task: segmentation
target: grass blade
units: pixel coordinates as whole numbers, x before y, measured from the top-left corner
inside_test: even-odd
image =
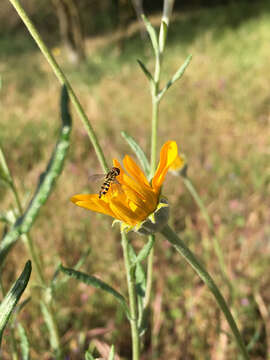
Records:
[[[22,358],[22,360],[29,360],[30,358],[29,343],[28,338],[26,332],[24,328],[21,324],[18,324],[18,332],[20,339],[20,343]]]
[[[95,359],[92,354],[91,354],[89,350],[88,349],[85,353],[85,360],[95,360]]]
[[[2,338],[3,332],[11,315],[11,314],[20,298],[26,287],[30,278],[32,268],[30,260],[26,262],[24,269],[20,276],[5,296],[0,306],[0,345]]]
[[[115,352],[114,345],[112,345],[111,348],[108,360],[114,360],[115,356]]]
[[[16,222],[3,239],[0,245],[0,264],[3,262],[8,252],[16,242],[21,235],[29,231],[38,215],[40,208],[47,200],[52,190],[56,180],[60,174],[62,170],[64,162],[70,142],[71,122],[68,106],[69,103],[67,91],[65,87],[62,88],[61,105],[62,126],[58,140],[53,153],[46,170],[41,177],[35,193],[25,213]]]
[[[130,318],[130,315],[128,306],[124,297],[112,287],[101,280],[95,277],[75,270],[70,268],[66,268],[61,265],[60,266],[60,270],[67,275],[76,279],[86,284],[102,290],[112,295],[120,304],[124,310],[128,318]]]
[[[46,324],[48,329],[49,334],[49,338],[51,347],[54,351],[57,359],[58,359],[59,353],[59,346],[58,335],[56,332],[55,326],[55,322],[53,318],[51,313],[48,308],[49,305],[44,303],[43,301],[40,301],[41,310]]]

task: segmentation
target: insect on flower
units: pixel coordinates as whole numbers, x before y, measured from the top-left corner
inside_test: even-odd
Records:
[[[102,180],[103,178],[103,183],[101,186],[99,193],[99,200],[102,196],[106,195],[110,188],[113,184],[119,187],[121,186],[119,182],[118,182],[116,178],[120,173],[120,169],[116,167],[112,167],[110,171],[104,176],[104,174],[97,174],[90,176],[89,180],[92,181]]]
[[[108,215],[121,222],[121,228],[128,232],[133,229],[138,232],[148,219],[156,226],[154,230],[152,226],[148,226],[152,234],[157,231],[157,226],[164,226],[164,219],[168,218],[169,210],[168,204],[163,201],[161,193],[162,186],[168,170],[175,165],[175,162],[179,160],[178,149],[175,141],[167,141],[162,147],[160,154],[160,160],[155,173],[151,181],[149,181],[141,169],[130,156],[126,155],[123,160],[124,168],[117,159],[113,159],[113,168],[107,175],[102,174],[103,180],[103,185],[99,192],[91,194],[79,194],[72,196],[71,201],[78,206],[85,208],[89,210]],[[163,220],[161,222],[159,214],[164,211],[166,216],[162,216]],[[91,178],[98,179],[94,174]],[[110,172],[114,169],[113,173]]]

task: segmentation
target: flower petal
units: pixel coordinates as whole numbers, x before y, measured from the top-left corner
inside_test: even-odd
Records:
[[[171,165],[169,170],[174,171],[179,171],[183,168],[186,163],[186,161],[183,155],[178,155],[175,160]]]
[[[177,145],[175,141],[167,141],[163,146],[160,153],[160,161],[158,167],[154,176],[152,180],[152,185],[153,189],[157,192],[159,192],[165,177],[170,167],[174,162],[178,156],[178,152]]]
[[[115,213],[115,217],[120,220],[132,226],[135,226],[138,221],[140,221],[137,214],[133,211],[126,205],[122,202],[118,200],[115,198],[116,199],[112,199],[110,204],[111,210]]]
[[[150,185],[146,177],[140,168],[130,156],[126,155],[124,158],[123,163],[125,167],[125,168],[130,175],[139,182],[147,186],[148,187],[150,187]]]
[[[97,212],[105,214],[110,216],[115,217],[115,215],[108,204],[104,201],[101,199],[99,199],[98,194],[80,194],[73,196],[70,200],[78,206]]]

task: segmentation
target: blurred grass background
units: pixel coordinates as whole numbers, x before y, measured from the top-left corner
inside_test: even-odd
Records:
[[[251,359],[267,359],[270,343],[269,323],[270,283],[269,273],[270,247],[270,185],[270,94],[269,90],[270,28],[270,7],[267,1],[233,3],[229,5],[181,11],[175,13],[171,22],[163,68],[164,84],[191,52],[193,59],[181,81],[172,87],[162,101],[160,114],[159,145],[169,139],[176,140],[180,149],[188,158],[190,176],[203,199],[214,222],[217,235],[221,243],[229,275],[236,288],[234,311],[246,343],[252,342],[251,346]],[[135,59],[142,59],[151,70],[153,66],[149,41],[140,39],[138,26],[130,26],[119,48],[121,33],[113,32],[98,33],[86,39],[87,60],[76,68],[65,61],[62,47],[45,33],[56,57],[70,80],[98,136],[107,158],[121,158],[131,151],[119,134],[123,129],[136,138],[149,156],[151,101],[147,82]],[[54,145],[59,125],[59,85],[47,64],[26,31],[22,27],[20,31],[0,33],[0,71],[2,78],[0,139],[18,187],[26,202],[47,162]],[[116,229],[111,230],[111,219],[76,207],[69,200],[70,196],[83,191],[95,191],[88,180],[89,173],[101,172],[94,151],[80,122],[75,113],[71,147],[68,160],[55,190],[44,207],[31,233],[38,246],[48,278],[52,276],[59,262],[72,267],[90,246],[91,251],[82,270],[99,277],[121,291],[126,291],[119,234]],[[152,333],[147,335],[143,359],[238,359],[235,345],[230,335],[225,337],[226,325],[211,295],[192,270],[165,242],[157,241],[155,253]],[[90,341],[98,346],[115,343],[117,353],[123,358],[130,359],[128,325],[122,313],[111,297],[71,280],[57,294],[58,319],[62,336],[70,359],[81,359]],[[228,290],[221,276],[207,225],[180,179],[168,176],[164,189],[171,205],[171,224],[204,263],[219,285],[223,294],[228,296]],[[39,294],[33,273],[31,280],[31,301],[20,315],[31,341],[33,359],[50,359],[46,331],[37,302]],[[9,284],[19,272],[28,257],[24,245],[20,241],[13,250],[3,273],[4,283]],[[14,206],[12,197],[5,186],[0,186],[1,211]],[[157,13],[150,18],[154,24],[158,25],[161,14]],[[135,246],[142,247],[145,238],[134,238]],[[8,360],[8,346],[4,343],[3,358]]]

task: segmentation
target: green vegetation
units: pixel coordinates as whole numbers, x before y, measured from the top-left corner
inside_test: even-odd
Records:
[[[245,341],[249,345],[251,358],[256,360],[267,359],[267,347],[270,343],[268,304],[270,300],[269,257],[270,153],[269,36],[270,8],[266,1],[255,5],[240,4],[175,15],[170,26],[163,75],[167,80],[191,52],[193,58],[182,80],[171,89],[161,103],[159,147],[167,139],[175,139],[189,161],[189,175],[206,205],[222,248],[227,271],[234,287],[233,300],[229,298]],[[66,164],[55,190],[44,207],[31,232],[32,237],[38,247],[46,277],[51,280],[60,262],[71,268],[91,249],[81,270],[107,282],[122,293],[125,281],[120,258],[121,240],[116,230],[109,231],[111,219],[75,207],[68,201],[71,196],[84,190],[95,191],[95,185],[88,183],[89,174],[102,172],[85,132],[74,112],[74,125],[70,150]],[[24,194],[32,190],[48,161],[57,137],[59,122],[59,85],[44,59],[26,34],[15,41],[10,37],[1,38],[0,70],[2,79],[0,140],[19,191]],[[134,136],[143,149],[149,148],[151,107],[147,81],[135,59],[142,59],[151,70],[154,65],[150,59],[149,47],[135,31],[127,40],[123,49],[119,53],[118,42],[108,36],[98,41],[94,38],[87,41],[88,57],[87,62],[76,69],[65,63],[61,57],[62,49],[54,49],[57,59],[61,63],[98,135],[107,157],[121,159],[130,149],[120,134],[122,130]],[[218,354],[226,354],[223,359],[236,360],[237,349],[230,335],[223,337],[229,330],[212,297],[193,272],[166,243],[157,241],[154,266],[153,333],[146,335],[145,355],[146,359],[218,359]],[[127,331],[124,313],[110,296],[72,280],[61,282],[61,290],[56,292],[57,314],[65,348],[72,359],[81,359],[89,344],[98,346],[115,343],[115,351],[123,358],[130,358],[130,346]],[[171,205],[171,224],[181,234],[184,241],[202,260],[227,299],[230,293],[222,277],[214,250],[212,236],[203,217],[184,185],[179,178],[170,176],[163,189]],[[38,305],[40,291],[36,285],[34,270],[24,296],[31,295],[31,304],[27,304],[19,316],[29,339],[33,359],[50,359],[46,329]],[[3,274],[3,284],[8,284],[17,279],[28,257],[21,243],[17,243],[9,256],[9,262]],[[15,205],[7,187],[0,186],[1,211]],[[9,335],[6,331],[3,341],[3,359],[9,359]],[[136,238],[136,246],[141,247],[144,240]],[[157,24],[160,18],[156,17],[152,21]]]

